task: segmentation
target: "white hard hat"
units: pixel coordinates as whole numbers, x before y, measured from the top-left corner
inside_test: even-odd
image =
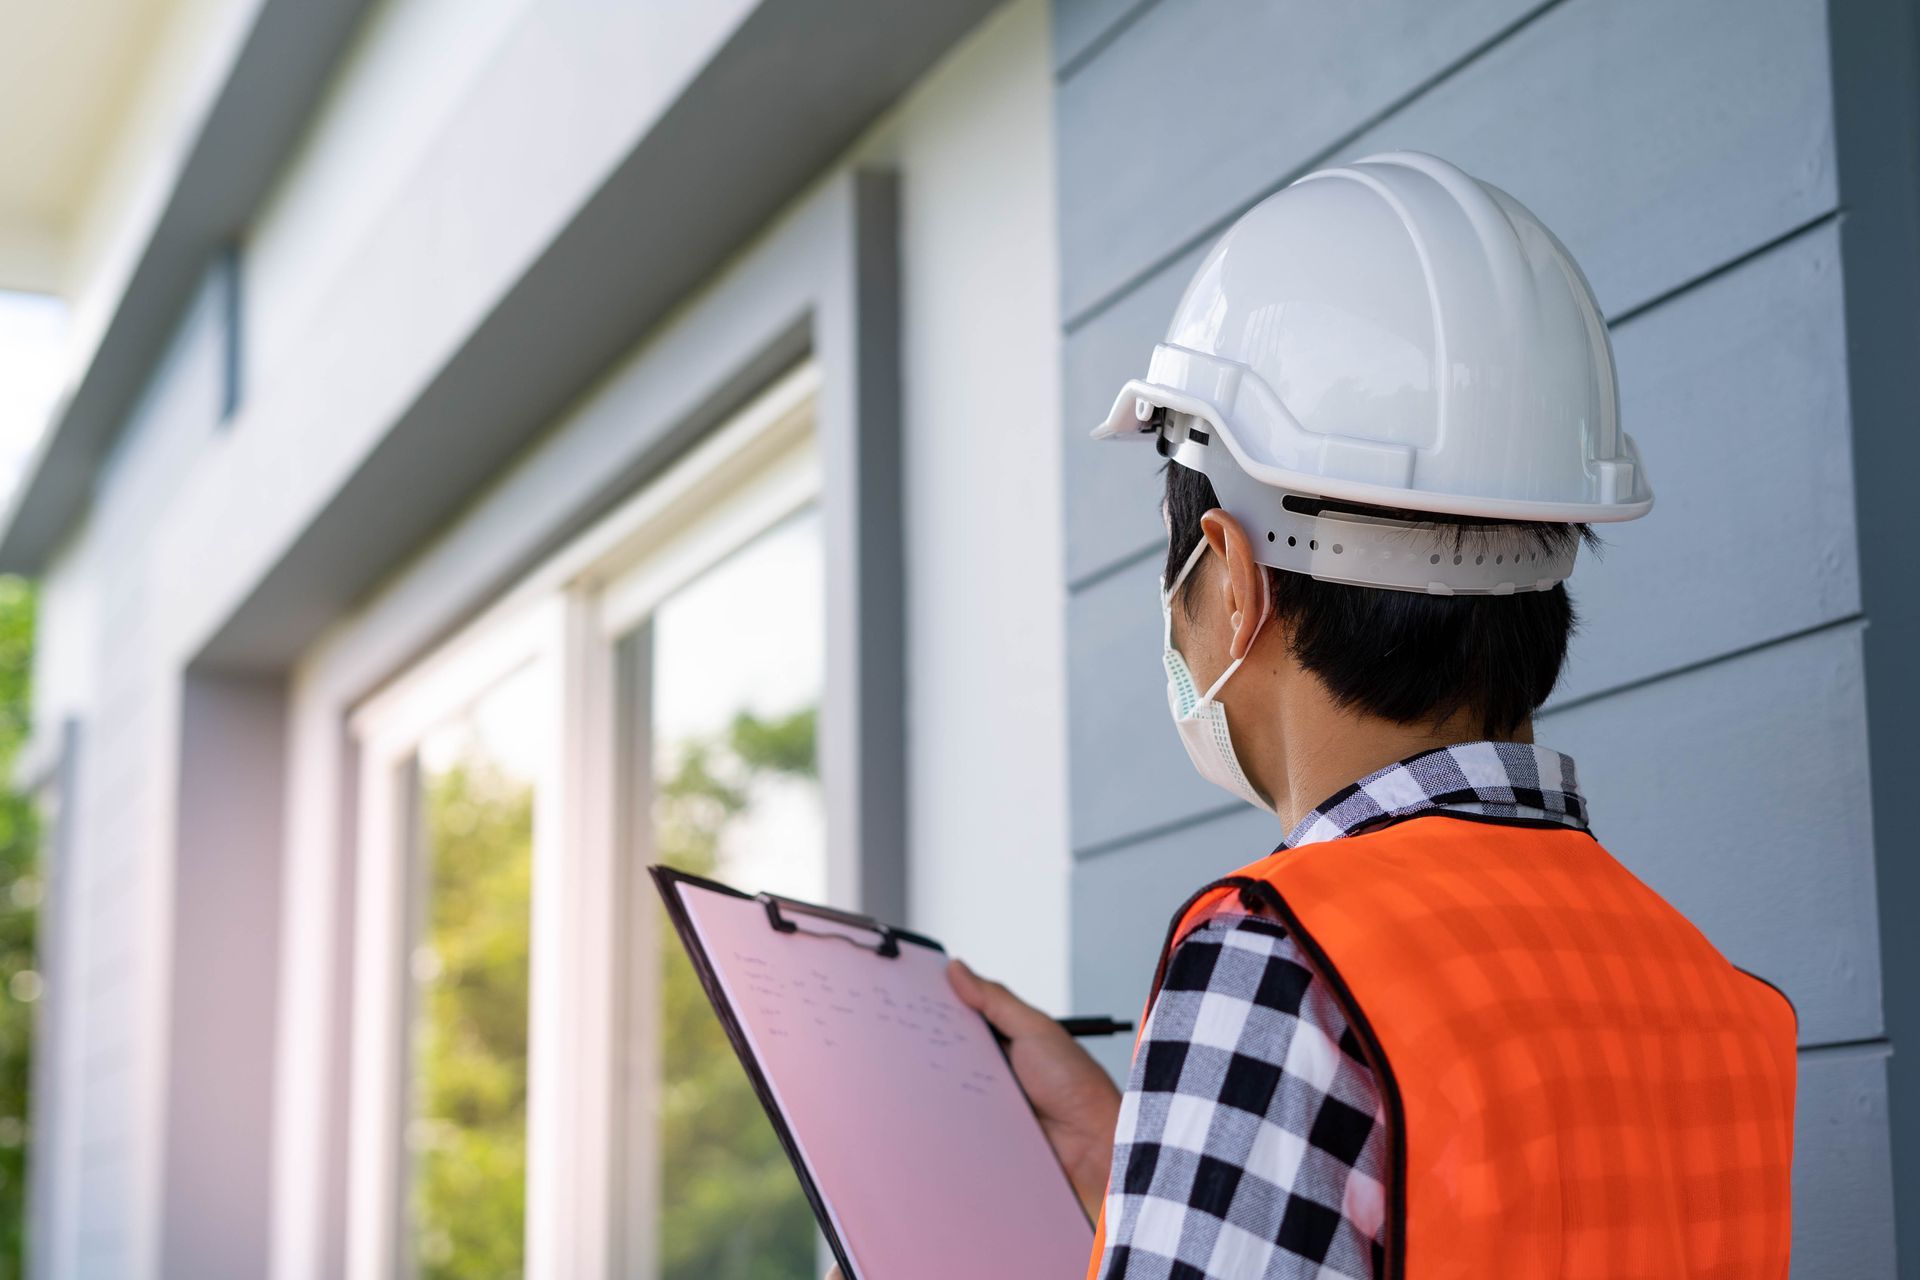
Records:
[[[1093,437],[1155,438],[1176,463],[1207,473],[1224,508],[1248,530],[1262,563],[1335,581],[1440,593],[1501,593],[1547,588],[1571,573],[1575,538],[1564,553],[1548,554],[1524,539],[1474,538],[1463,544],[1458,529],[1317,510],[1321,500],[1506,521],[1581,523],[1634,519],[1651,508],[1652,494],[1632,439],[1619,430],[1616,380],[1606,323],[1578,264],[1545,226],[1513,197],[1430,154],[1400,150],[1309,173],[1249,210],[1221,238],[1195,273],[1144,378],[1128,382]]]

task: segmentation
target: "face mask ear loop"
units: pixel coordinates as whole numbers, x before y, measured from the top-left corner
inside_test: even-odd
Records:
[[[1163,587],[1162,592],[1163,626],[1163,647],[1168,650],[1172,650],[1173,646],[1171,638],[1171,618],[1172,602],[1180,587],[1208,545],[1204,536],[1197,544],[1176,576],[1171,587]]]
[[[1212,702],[1218,691],[1250,655],[1253,643],[1257,638],[1271,610],[1270,585],[1267,568],[1255,564],[1255,571],[1259,574],[1262,587],[1262,603],[1260,615],[1249,643],[1247,653],[1232,661],[1201,697],[1198,702]]]

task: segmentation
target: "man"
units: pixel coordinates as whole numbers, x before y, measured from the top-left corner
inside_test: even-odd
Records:
[[[1797,1019],[1785,995],[1737,967],[1595,842],[1571,757],[1533,743],[1532,718],[1561,675],[1574,620],[1564,583],[1592,522],[1634,519],[1654,504],[1635,445],[1619,431],[1613,351],[1586,275],[1520,201],[1431,155],[1395,151],[1309,175],[1245,213],[1199,267],[1144,380],[1128,383],[1095,438],[1155,439],[1165,467],[1164,662],[1170,711],[1196,771],[1282,823],[1278,850],[1200,888],[1172,915],[1123,1094],[1054,1020],[953,961],[953,989],[1007,1037],[1011,1064],[1096,1227],[1088,1280],[1665,1280],[1679,1276],[1780,1280],[1787,1274]]]
[[[1174,914],[1123,1094],[1052,1020],[955,963],[954,988],[1011,1039],[1010,1058],[1098,1229],[1089,1277],[1478,1278],[1785,1277],[1796,1021],[1783,995],[1740,971],[1594,841],[1572,759],[1533,742],[1531,717],[1557,682],[1575,618],[1563,583],[1592,522],[1636,518],[1652,504],[1635,446],[1618,428],[1612,349],[1588,283],[1562,245],[1516,200],[1435,157],[1401,151],[1310,174],[1245,214],[1201,265],[1144,380],[1128,383],[1098,437],[1151,439],[1166,458],[1163,658],[1178,732],[1201,775],[1279,818],[1281,847],[1198,891]]]

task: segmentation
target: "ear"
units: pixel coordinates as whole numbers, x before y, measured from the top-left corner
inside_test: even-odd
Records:
[[[1237,519],[1216,507],[1202,516],[1202,531],[1212,550],[1224,563],[1227,572],[1217,577],[1224,607],[1232,628],[1229,652],[1230,659],[1241,659],[1249,651],[1270,607],[1266,571],[1254,560],[1252,544]]]

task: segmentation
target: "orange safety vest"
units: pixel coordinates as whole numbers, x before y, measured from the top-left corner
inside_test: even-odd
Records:
[[[1379,1084],[1387,1115],[1385,1280],[1774,1280],[1788,1276],[1797,1018],[1777,989],[1731,965],[1686,918],[1629,872],[1584,831],[1557,824],[1429,812],[1354,836],[1277,851],[1198,891],[1174,918],[1146,1004],[1150,1012],[1175,944],[1219,910],[1265,911],[1280,920],[1339,999]],[[1104,1201],[1088,1275],[1096,1280],[1106,1232]]]

